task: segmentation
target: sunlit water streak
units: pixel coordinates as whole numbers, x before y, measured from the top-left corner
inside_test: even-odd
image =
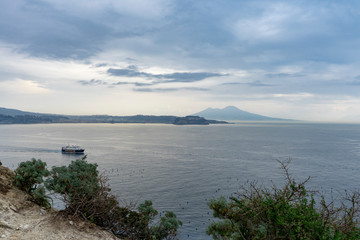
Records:
[[[269,123],[240,123],[228,125],[194,126],[179,126],[156,124],[74,124],[0,125],[0,159],[5,166],[15,169],[19,162],[29,160],[34,157],[46,161],[49,167],[54,166],[66,165],[80,156],[61,154],[60,147],[67,144],[78,144],[85,148],[88,161],[99,165],[99,169],[108,175],[113,193],[122,201],[134,201],[141,202],[150,198],[159,211],[173,210],[183,222],[179,235],[179,239],[211,239],[205,233],[206,227],[212,220],[212,213],[207,206],[209,199],[223,195],[228,196],[237,191],[240,185],[249,180],[258,180],[264,184],[281,183],[284,178],[276,160],[285,160],[291,156],[290,172],[300,180],[312,175],[309,187],[328,192],[332,189],[340,192],[345,189],[357,190],[360,177],[360,125],[340,124]]]

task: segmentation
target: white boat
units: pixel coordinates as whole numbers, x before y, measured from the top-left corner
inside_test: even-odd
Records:
[[[86,149],[79,147],[81,146],[72,145],[68,145],[64,147],[62,147],[62,153],[68,153],[79,154],[83,154],[85,150]]]

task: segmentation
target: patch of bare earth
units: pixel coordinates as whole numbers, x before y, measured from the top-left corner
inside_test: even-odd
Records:
[[[102,239],[118,239],[111,233],[102,229],[95,225],[87,222],[64,215],[53,209],[47,210],[30,201],[30,196],[13,185],[13,179],[14,173],[6,167],[0,166],[0,239],[33,240],[33,239],[42,240],[48,239],[59,240]]]

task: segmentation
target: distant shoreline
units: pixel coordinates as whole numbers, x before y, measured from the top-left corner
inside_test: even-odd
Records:
[[[210,120],[197,116],[188,116],[184,117],[170,116],[158,116],[146,115],[124,116],[114,116],[100,115],[80,116],[56,115],[39,114],[35,115],[25,114],[27,115],[15,115],[13,116],[0,114],[0,124],[40,124],[63,123],[107,123],[111,124],[118,123],[135,123],[150,124],[159,123],[164,124],[187,125],[198,125],[221,124],[229,124],[226,121]]]

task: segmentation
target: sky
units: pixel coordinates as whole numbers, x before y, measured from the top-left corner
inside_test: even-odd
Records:
[[[186,116],[209,108],[222,108],[231,105],[250,112],[272,117],[317,121],[337,121],[360,122],[360,0],[293,0],[289,1],[257,0],[78,0],[0,0],[0,107],[12,108],[40,113],[131,115],[141,114]]]

